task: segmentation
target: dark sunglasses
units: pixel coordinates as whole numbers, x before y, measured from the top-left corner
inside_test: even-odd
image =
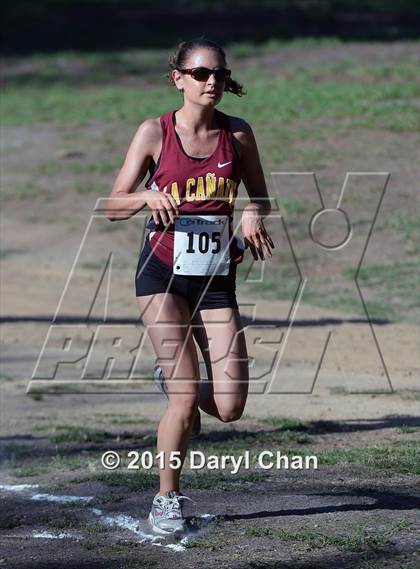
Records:
[[[195,67],[197,68],[183,69],[178,69],[178,71],[184,74],[188,74],[192,76],[195,80],[203,82],[208,80],[213,73],[217,82],[222,82],[226,80],[231,74],[231,70],[225,68],[221,68],[211,69],[204,67]]]

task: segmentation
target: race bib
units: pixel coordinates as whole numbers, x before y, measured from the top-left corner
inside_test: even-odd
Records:
[[[218,275],[227,275],[229,271],[230,260],[229,241],[229,216],[211,215],[182,215],[175,220],[173,267],[174,274],[195,276]]]

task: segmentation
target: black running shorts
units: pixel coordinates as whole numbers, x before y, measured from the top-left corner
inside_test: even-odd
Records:
[[[198,310],[205,309],[212,309],[229,307],[238,308],[236,297],[236,265],[231,262],[231,267],[228,275],[202,276],[194,276],[174,275],[172,269],[165,264],[153,253],[147,236],[139,258],[135,281],[137,297],[167,292],[179,295],[186,299],[192,312],[196,309],[198,303]],[[200,302],[200,298],[209,281],[211,282]],[[151,252],[152,256],[148,259]]]

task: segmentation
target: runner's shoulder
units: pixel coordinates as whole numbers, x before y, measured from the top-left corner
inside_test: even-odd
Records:
[[[233,116],[227,115],[228,116],[232,133],[237,140],[242,143],[246,143],[246,142],[252,134],[252,129],[249,123],[244,119],[240,117]]]
[[[160,122],[160,117],[156,118],[149,118],[144,120],[139,126],[137,132],[142,134],[146,138],[155,140],[161,138],[162,130]]]
[[[160,122],[160,117],[156,118],[149,118],[144,120],[139,126],[136,133],[136,137],[141,141],[142,145],[146,145],[152,154],[154,153],[156,147],[161,143],[162,137],[162,130]]]

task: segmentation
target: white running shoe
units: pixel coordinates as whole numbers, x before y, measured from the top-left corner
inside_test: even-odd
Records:
[[[167,388],[164,376],[163,371],[160,366],[156,365],[154,369],[154,375],[153,373],[155,383],[159,390],[169,399]],[[201,414],[198,408],[191,435],[191,439],[198,438],[201,432]]]
[[[166,535],[185,531],[187,528],[185,519],[183,515],[183,501],[188,500],[194,503],[192,499],[175,491],[170,491],[163,495],[156,494],[153,500],[152,507],[148,518],[148,522],[150,526],[155,532]]]
[[[160,366],[156,365],[154,368],[154,373],[153,375],[155,383],[159,390],[169,399],[168,393],[163,373],[163,371]]]

